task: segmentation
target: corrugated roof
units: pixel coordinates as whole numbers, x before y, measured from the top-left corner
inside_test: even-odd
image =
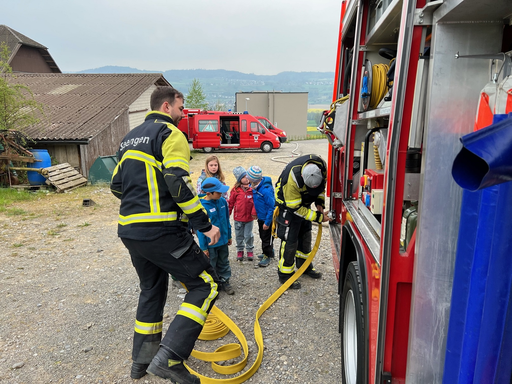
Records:
[[[27,129],[25,133],[30,137],[38,141],[56,141],[60,140],[73,141],[82,141],[91,139],[104,129],[123,111],[127,108],[144,92],[152,85],[170,85],[161,74],[156,73],[132,74],[51,74],[16,74],[14,82],[28,86],[33,93],[36,100],[44,105],[46,117],[36,126]]]

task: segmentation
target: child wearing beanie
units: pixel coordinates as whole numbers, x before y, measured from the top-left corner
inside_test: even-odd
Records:
[[[253,192],[248,179],[246,170],[242,167],[238,166],[233,171],[236,181],[234,186],[231,190],[229,201],[229,214],[233,213],[237,253],[237,260],[242,262],[245,248],[247,251],[247,260],[253,261],[254,238],[253,233],[253,221],[256,217],[256,213],[253,202]]]
[[[272,258],[274,258],[273,239],[271,234],[272,228],[271,228],[275,203],[274,191],[271,178],[262,176],[262,169],[258,166],[251,166],[247,171],[247,177],[252,184],[254,205],[257,213],[257,218],[260,238],[262,243],[262,248],[263,254],[257,257],[261,259],[258,265],[262,267],[268,266]]]

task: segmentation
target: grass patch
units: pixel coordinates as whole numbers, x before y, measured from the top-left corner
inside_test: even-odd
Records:
[[[5,209],[7,210],[5,211],[8,216],[21,216],[26,214],[27,212],[24,210],[20,208],[13,208],[9,209]]]
[[[21,243],[15,243],[11,246],[13,246],[13,248],[18,248],[23,246],[25,244]]]
[[[15,203],[25,201],[29,201],[37,199],[38,197],[37,195],[24,190],[19,190],[8,188],[0,188],[0,212],[6,212],[8,207]]]
[[[67,226],[67,224],[63,223],[61,223],[57,225],[57,228],[63,228]]]
[[[46,233],[51,236],[55,236],[59,234],[59,232],[54,230],[50,230]]]
[[[86,227],[91,225],[90,223],[86,222],[82,223],[84,224],[79,224],[78,227]]]

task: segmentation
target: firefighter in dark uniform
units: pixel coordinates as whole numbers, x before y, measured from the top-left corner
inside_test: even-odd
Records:
[[[281,239],[280,256],[278,267],[279,281],[283,284],[295,273],[295,264],[299,269],[308,257],[312,249],[312,222],[322,223],[328,221],[327,211],[324,212],[325,204],[325,185],[327,173],[326,165],[323,159],[315,155],[304,155],[294,160],[287,165],[281,174],[276,184],[276,204],[279,209],[277,220],[277,236]],[[316,270],[311,263],[304,273],[315,279],[321,278],[322,274]],[[296,280],[289,288],[300,289],[300,283]],[[310,209],[313,202],[317,210]]]
[[[118,157],[119,162],[114,171],[111,184],[111,192],[121,200],[118,227],[118,234],[127,249],[140,280],[140,294],[136,316],[132,355],[133,360],[131,377],[135,379],[143,377],[146,372],[182,383],[200,383],[199,378],[189,373],[183,363],[189,356],[218,294],[217,278],[207,258],[200,249],[187,229],[188,219],[194,229],[203,233],[215,244],[220,236],[219,229],[211,224],[191,182],[189,171],[190,149],[186,138],[176,126],[183,115],[183,94],[171,87],[159,87],[151,94],[151,110],[142,124],[129,132],[121,142]],[[162,340],[162,324],[164,307],[167,296],[169,273],[184,284],[188,292],[175,317]]]

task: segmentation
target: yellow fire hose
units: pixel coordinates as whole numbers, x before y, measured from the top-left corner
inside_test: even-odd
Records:
[[[243,370],[247,364],[247,360],[249,354],[247,341],[243,333],[233,321],[216,306],[214,306],[211,311],[208,317],[202,332],[199,337],[202,340],[213,340],[224,336],[231,330],[241,343],[244,354],[244,359],[238,363],[227,366],[223,366],[216,364],[216,362],[229,360],[240,356],[241,349],[239,344],[232,343],[224,345],[213,352],[202,352],[193,350],[191,355],[200,360],[212,362],[212,369],[216,372],[222,374],[234,374]],[[289,286],[301,276],[311,263],[316,254],[320,244],[322,232],[322,224],[318,225],[318,232],[315,244],[309,256],[301,267],[294,273],[292,277],[270,296],[261,306],[256,313],[256,317],[254,325],[254,335],[258,348],[258,353],[255,361],[251,367],[241,375],[227,379],[215,379],[204,376],[194,371],[187,365],[189,371],[200,378],[203,384],[221,383],[226,384],[239,384],[244,382],[254,375],[258,369],[263,359],[264,344],[259,319],[266,310],[287,290]]]

